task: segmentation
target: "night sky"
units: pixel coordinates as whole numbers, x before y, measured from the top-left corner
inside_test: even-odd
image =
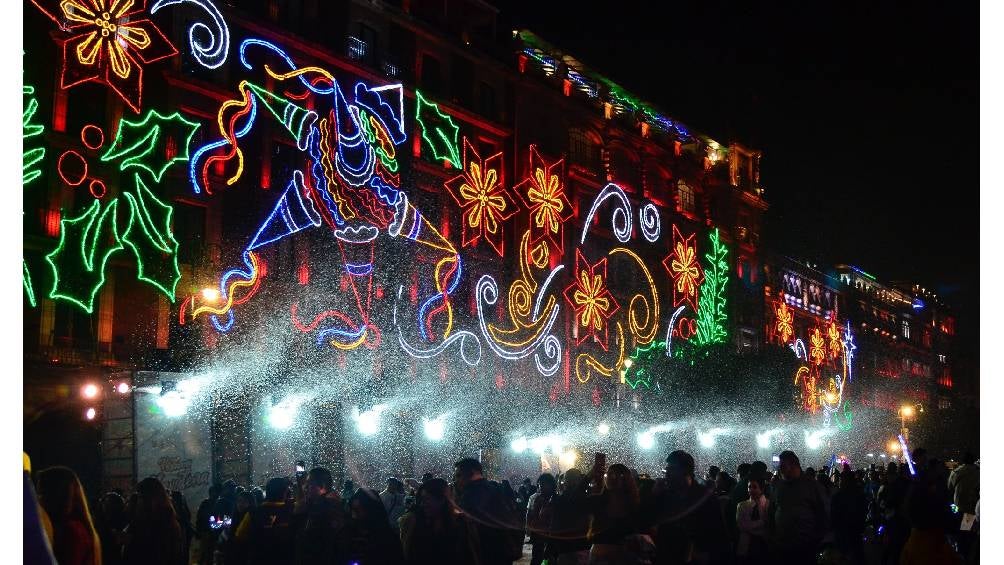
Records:
[[[979,263],[978,213],[979,207],[978,6],[914,1],[897,7],[884,2],[639,2],[623,0],[599,5],[523,0],[497,2],[500,29],[526,27],[694,129],[723,142],[733,139],[762,151],[761,178],[770,207],[764,243],[788,255],[813,259],[821,264],[851,263],[884,280],[912,280],[934,289],[960,312],[960,325],[976,328]]]

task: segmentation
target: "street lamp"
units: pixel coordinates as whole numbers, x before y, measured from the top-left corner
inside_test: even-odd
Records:
[[[915,405],[905,405],[899,408],[898,413],[901,419],[901,432],[905,439],[909,440],[909,430],[906,426],[906,419],[914,417],[917,412],[923,413],[923,407],[920,403]]]

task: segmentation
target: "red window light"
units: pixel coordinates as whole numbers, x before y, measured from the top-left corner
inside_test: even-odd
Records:
[[[307,263],[303,263],[299,266],[297,275],[298,283],[303,286],[307,285],[309,282],[309,269]]]
[[[57,89],[54,95],[53,106],[53,130],[57,132],[66,132],[67,101],[67,93],[61,89]]]
[[[47,235],[51,237],[59,236],[61,219],[61,211],[58,209],[51,209],[46,212],[45,221],[45,230]]]

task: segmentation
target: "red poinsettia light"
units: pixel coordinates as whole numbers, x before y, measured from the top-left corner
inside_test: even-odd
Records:
[[[564,160],[560,159],[550,164],[538,153],[535,145],[530,145],[530,176],[515,186],[514,191],[529,211],[531,237],[530,244],[532,249],[542,240],[546,240],[559,257],[563,255],[563,224],[574,215],[572,206],[566,194],[563,170]]]
[[[673,251],[663,260],[663,264],[673,281],[673,308],[685,303],[689,305],[693,311],[697,312],[698,290],[704,278],[704,272],[699,263],[695,238],[697,234],[692,234],[688,237],[684,238],[675,224],[673,230]]]
[[[61,87],[66,89],[88,81],[105,82],[138,114],[141,107],[143,65],[176,55],[178,51],[151,20],[141,17],[145,12],[146,0],[31,0],[43,13],[72,35],[63,42],[63,66],[61,76]]]
[[[604,350],[608,350],[608,319],[619,310],[619,305],[607,286],[607,261],[605,257],[591,266],[577,248],[575,280],[564,291],[564,296],[575,312],[575,322],[579,329],[577,345],[581,344],[587,337],[594,336]]]
[[[509,192],[504,186],[502,152],[483,160],[465,137],[463,155],[463,173],[445,182],[445,186],[452,197],[462,209],[462,247],[474,247],[483,236],[501,257],[504,252],[504,222],[517,213],[519,209]]]

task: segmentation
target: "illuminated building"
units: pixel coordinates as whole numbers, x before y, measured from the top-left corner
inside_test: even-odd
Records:
[[[734,142],[722,143],[691,129],[525,29],[497,34],[494,8],[481,2],[384,2],[146,2],[147,16],[120,14],[123,23],[164,34],[155,54],[125,46],[126,68],[90,60],[86,51],[64,51],[54,40],[82,41],[57,29],[66,16],[42,0],[26,8],[25,78],[39,104],[33,118],[43,126],[47,158],[25,191],[25,287],[37,305],[25,309],[26,376],[52,374],[73,366],[100,380],[129,373],[128,393],[159,395],[152,407],[182,415],[189,395],[212,385],[175,391],[164,375],[220,366],[241,367],[232,387],[277,388],[271,403],[232,402],[227,417],[208,419],[213,479],[261,477],[262,458],[246,429],[266,420],[294,430],[299,409],[337,421],[304,458],[339,462],[338,474],[353,466],[366,475],[409,473],[425,453],[399,451],[387,456],[389,468],[368,467],[351,445],[350,407],[371,431],[377,419],[402,430],[423,417],[438,422],[435,435],[449,438],[451,418],[376,405],[410,386],[436,386],[442,394],[473,382],[495,394],[517,389],[551,407],[640,406],[649,400],[618,377],[631,350],[665,341],[728,344],[752,354],[763,341],[762,221],[767,208],[759,177],[759,153]],[[479,430],[464,449],[496,450],[509,443],[496,430]],[[104,428],[105,442],[126,445],[137,439],[125,418]],[[337,383],[339,400],[306,398],[303,383]],[[125,454],[105,478],[133,479]],[[505,431],[519,426],[515,409],[496,424]]]

